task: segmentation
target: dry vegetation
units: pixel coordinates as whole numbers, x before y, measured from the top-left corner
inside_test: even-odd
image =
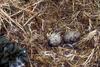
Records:
[[[4,27],[6,30],[5,35],[7,36],[9,40],[22,43],[22,46],[28,49],[29,65],[29,67],[100,67],[100,0],[0,0],[0,28]],[[59,31],[65,32],[69,30],[78,30],[81,34],[80,40],[78,41],[77,46],[80,49],[70,49],[66,47],[50,47],[47,42],[48,40],[48,35],[54,31],[56,31],[57,30],[61,30]]]

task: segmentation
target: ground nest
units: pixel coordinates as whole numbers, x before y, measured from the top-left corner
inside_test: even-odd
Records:
[[[2,35],[6,36],[6,38],[12,42],[22,43],[19,45],[27,49],[28,59],[29,59],[27,67],[100,67],[100,0],[0,0],[0,36]],[[71,31],[75,31],[79,32],[78,34],[74,33],[68,33]],[[56,35],[52,33],[56,33],[60,35],[55,36],[53,35]],[[55,39],[52,39],[50,36],[55,37]],[[53,40],[57,41],[55,42],[49,42]],[[75,42],[74,46],[71,45]],[[64,35],[67,33],[69,35]],[[71,39],[69,38],[68,37],[68,36],[71,37]],[[57,37],[57,36],[61,36],[62,37]],[[77,40],[75,39],[72,38],[76,38],[77,38]],[[58,39],[60,40],[54,40],[57,39]],[[52,40],[49,39],[51,38]],[[58,38],[63,38],[61,39]],[[71,44],[70,42],[71,40]],[[53,45],[54,43],[54,47]]]

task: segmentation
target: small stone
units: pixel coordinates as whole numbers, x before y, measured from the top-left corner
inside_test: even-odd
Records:
[[[57,46],[61,43],[62,39],[60,33],[52,33],[48,39],[50,40],[48,42],[49,46]]]

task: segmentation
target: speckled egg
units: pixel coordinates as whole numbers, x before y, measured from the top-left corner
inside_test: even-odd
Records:
[[[49,46],[57,46],[61,43],[62,39],[62,38],[60,33],[52,33],[48,38],[48,42]]]
[[[80,36],[80,32],[76,31],[69,31],[65,33],[64,36],[64,43],[68,44],[72,44],[71,45],[75,43],[79,40]]]

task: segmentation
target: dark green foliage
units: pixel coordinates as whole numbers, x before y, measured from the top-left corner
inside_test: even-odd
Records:
[[[0,44],[3,44],[10,42],[3,36],[0,36]],[[1,46],[2,45],[0,45],[0,46]]]
[[[0,37],[0,66],[6,67],[10,67],[11,63],[12,65],[14,61],[15,65],[17,63],[16,58],[20,59],[21,62],[26,63],[27,61],[27,56],[26,49],[22,48],[19,46],[18,45],[20,44],[16,43],[12,43],[5,38],[7,37],[1,36]],[[9,66],[9,64],[10,64],[10,65]]]

